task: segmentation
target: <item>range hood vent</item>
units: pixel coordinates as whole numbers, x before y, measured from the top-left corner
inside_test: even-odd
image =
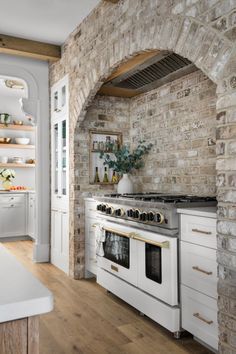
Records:
[[[137,90],[157,80],[159,80],[178,70],[192,64],[189,60],[178,55],[174,53],[172,53],[159,61],[136,73],[124,80],[114,85],[114,86],[122,88],[131,89]]]
[[[119,75],[114,75],[104,83],[99,92],[99,94],[122,97],[133,97],[139,94],[147,92],[159,87],[167,83],[175,80],[197,70],[197,69],[188,59],[184,58],[177,54],[167,51],[159,51],[158,53],[137,65],[132,68],[130,64],[130,70],[120,70]]]

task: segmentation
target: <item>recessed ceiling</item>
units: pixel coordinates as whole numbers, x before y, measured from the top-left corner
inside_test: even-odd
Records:
[[[0,0],[0,33],[3,34],[54,44],[61,45],[65,41],[68,36],[83,20],[93,9],[98,4],[100,0],[6,0]]]

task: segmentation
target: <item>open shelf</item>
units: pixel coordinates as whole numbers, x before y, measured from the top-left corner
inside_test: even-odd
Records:
[[[14,163],[0,163],[0,168],[4,167],[9,168],[34,168],[35,166],[35,164],[24,163],[20,164]]]
[[[102,182],[94,183],[94,182],[89,184],[94,185],[114,185],[119,183],[117,182],[118,183],[106,182]]]
[[[0,148],[2,148],[7,149],[5,148],[14,149],[35,149],[35,145],[29,145],[13,144],[8,144],[0,143]]]
[[[35,131],[35,127],[34,126],[26,125],[20,125],[8,124],[7,126],[3,124],[0,124],[0,129],[14,130],[23,131]]]

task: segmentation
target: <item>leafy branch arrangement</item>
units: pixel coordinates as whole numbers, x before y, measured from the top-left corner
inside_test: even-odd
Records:
[[[130,173],[133,170],[137,170],[143,167],[144,167],[144,163],[143,159],[144,155],[147,155],[151,149],[153,145],[154,144],[148,143],[150,144],[145,144],[145,141],[139,141],[139,143],[137,147],[132,151],[134,152],[130,152],[130,148],[126,145],[125,145],[118,150],[114,152],[115,159],[112,159],[110,155],[105,153],[106,152],[101,152],[99,157],[102,159],[104,158],[104,162],[103,165],[106,165],[111,169],[116,172],[124,174]]]

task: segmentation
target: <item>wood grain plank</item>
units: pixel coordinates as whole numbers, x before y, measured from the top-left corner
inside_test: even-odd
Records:
[[[28,354],[39,354],[39,316],[33,316],[28,318]]]
[[[27,319],[21,319],[19,320],[6,322],[0,324],[0,353],[3,354],[28,354],[27,351]]]
[[[41,42],[37,41],[29,40],[21,38],[9,36],[4,34],[0,34],[0,53],[17,55],[22,56],[43,60],[56,61],[61,58],[61,49],[59,46]]]

